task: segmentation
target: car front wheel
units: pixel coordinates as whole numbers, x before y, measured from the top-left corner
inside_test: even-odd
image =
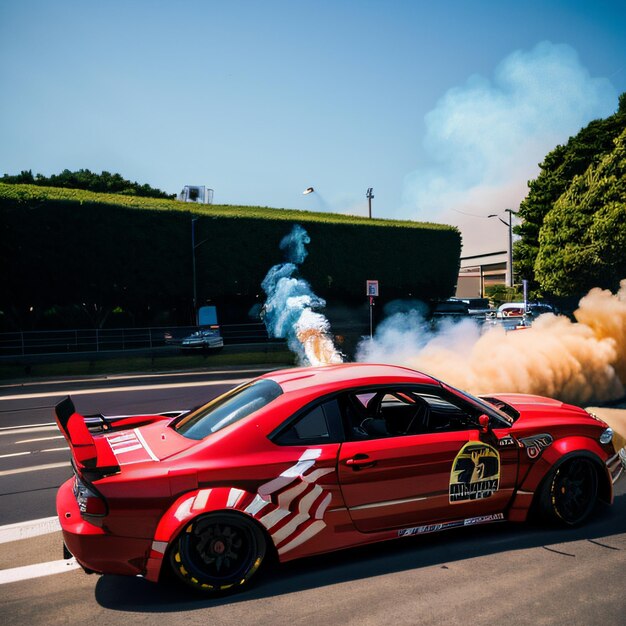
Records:
[[[188,523],[173,544],[169,556],[172,570],[184,583],[199,591],[211,594],[223,593],[240,587],[246,583],[259,568],[264,559],[266,551],[266,537],[253,521],[240,514],[229,512],[207,514]]]
[[[566,461],[550,472],[543,486],[540,496],[540,507],[547,518],[568,526],[572,526],[582,523],[592,512],[596,504],[598,489],[598,474],[592,461],[582,457],[576,457]]]

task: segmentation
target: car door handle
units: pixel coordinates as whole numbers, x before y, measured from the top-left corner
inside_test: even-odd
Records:
[[[376,465],[376,461],[372,461],[368,455],[364,454],[356,454],[354,457],[350,458],[345,461],[346,465],[357,471],[361,469],[372,467]]]

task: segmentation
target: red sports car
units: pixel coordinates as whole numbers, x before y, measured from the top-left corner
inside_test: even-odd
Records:
[[[612,503],[614,483],[626,468],[626,451],[615,451],[610,427],[584,410],[547,398],[507,393],[477,398],[426,375],[399,366],[347,364],[334,366],[277,371],[243,384],[196,410],[178,415],[137,416],[115,420],[81,417],[68,397],[56,407],[57,420],[72,449],[75,476],[60,487],[56,505],[66,546],[85,570],[113,574],[141,575],[156,582],[166,567],[195,589],[215,594],[246,584],[271,550],[282,561],[379,541],[492,522],[525,520],[532,506],[551,519],[572,526],[588,518],[598,499]]]

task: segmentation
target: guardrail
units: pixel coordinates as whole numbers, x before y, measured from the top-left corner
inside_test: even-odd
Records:
[[[81,329],[50,331],[31,331],[0,333],[0,357],[90,352],[125,351],[129,350],[150,349],[179,344],[183,338],[198,330],[196,326],[174,327],[129,328],[115,329]],[[261,342],[269,341],[265,326],[259,323],[222,325],[221,330],[225,344]]]

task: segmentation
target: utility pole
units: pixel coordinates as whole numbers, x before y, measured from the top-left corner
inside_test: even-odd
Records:
[[[369,215],[370,220],[372,217],[372,200],[374,197],[373,192],[373,188],[368,188],[366,194],[366,198],[368,199]]]

